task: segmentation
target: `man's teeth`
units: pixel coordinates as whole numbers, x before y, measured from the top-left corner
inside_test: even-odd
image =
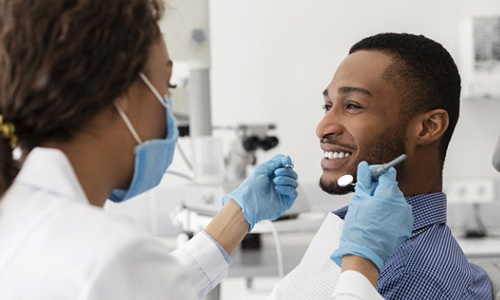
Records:
[[[349,157],[352,154],[348,152],[325,152],[324,155],[325,158],[332,159],[340,159]]]

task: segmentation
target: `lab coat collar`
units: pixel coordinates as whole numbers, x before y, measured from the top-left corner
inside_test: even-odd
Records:
[[[32,150],[26,158],[20,171],[15,180],[16,184],[26,185],[32,188],[44,190],[52,194],[75,200],[76,202],[89,203],[88,199],[85,194],[79,182],[70,162],[64,153],[60,150],[47,148],[37,147]]]

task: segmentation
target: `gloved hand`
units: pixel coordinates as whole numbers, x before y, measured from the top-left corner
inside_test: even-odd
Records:
[[[292,206],[298,194],[296,190],[298,186],[297,180],[299,175],[291,168],[285,168],[284,165],[292,165],[291,157],[283,155],[277,155],[268,161],[256,166],[251,174],[232,192],[226,195],[222,199],[223,206],[228,200],[233,199],[240,206],[247,221],[250,224],[249,233],[257,222],[268,219],[273,220],[277,219],[282,214]]]
[[[360,256],[370,260],[377,266],[380,275],[384,262],[398,249],[401,244],[411,236],[413,221],[411,206],[406,201],[397,184],[396,177],[396,170],[391,168],[376,179],[372,179],[370,170],[381,165],[369,166],[367,162],[362,161],[358,166],[357,175],[357,182],[354,195],[349,204],[339,248],[334,251],[330,258],[340,267],[342,256],[350,254]]]

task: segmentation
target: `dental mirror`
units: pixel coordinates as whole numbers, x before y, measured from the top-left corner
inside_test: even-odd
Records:
[[[354,178],[352,175],[348,174],[347,174],[340,177],[337,182],[340,187],[344,187],[347,186],[353,182]]]

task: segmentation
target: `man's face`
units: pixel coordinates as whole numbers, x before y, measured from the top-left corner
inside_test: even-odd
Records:
[[[401,101],[400,92],[383,78],[383,73],[392,62],[390,56],[378,51],[358,51],[348,56],[339,66],[331,82],[324,92],[325,114],[318,126],[316,132],[325,155],[321,162],[323,172],[320,182],[321,188],[326,192],[332,194],[343,194],[353,191],[353,186],[339,187],[337,183],[338,178],[346,174],[351,174],[356,178],[357,165],[361,161],[366,161],[370,164],[381,164],[391,160],[405,152],[405,139],[406,125],[399,120]]]

